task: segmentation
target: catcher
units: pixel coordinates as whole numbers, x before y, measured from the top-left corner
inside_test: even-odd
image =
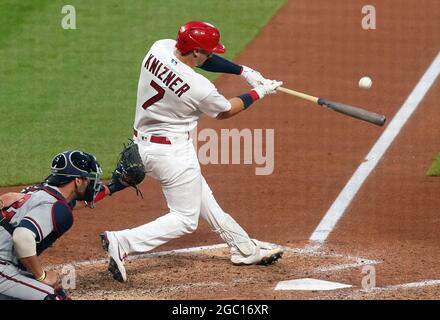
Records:
[[[39,260],[38,256],[69,230],[73,223],[72,210],[78,200],[83,200],[91,208],[106,196],[119,191],[129,186],[135,187],[145,176],[144,169],[141,162],[136,163],[137,152],[137,145],[131,143],[124,147],[111,181],[108,185],[104,185],[99,181],[102,173],[99,163],[93,155],[77,150],[70,150],[60,153],[53,158],[51,169],[51,173],[42,184],[26,188],[19,193],[9,193],[0,195],[0,299],[43,300],[65,300],[69,298],[61,286],[60,276],[54,271],[44,270]]]

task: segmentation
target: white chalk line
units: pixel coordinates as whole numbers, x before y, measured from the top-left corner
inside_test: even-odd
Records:
[[[327,272],[354,268],[365,265],[372,265],[379,264],[379,261],[371,260],[353,256],[334,253],[332,252],[318,251],[310,247],[300,248],[282,247],[285,252],[289,252],[297,254],[302,254],[312,256],[317,256],[333,258],[347,259],[353,261],[353,263],[349,263],[326,267],[316,268],[316,272]],[[229,247],[223,243],[221,244],[217,244],[204,246],[200,246],[187,248],[156,252],[133,255],[129,256],[127,260],[132,261],[149,258],[169,255],[191,253],[209,250],[220,249]],[[67,266],[81,267],[99,265],[103,265],[107,263],[109,259],[95,259],[89,260],[46,266],[48,270],[52,270],[61,269]],[[263,245],[274,247],[279,245],[272,243],[260,241]]]
[[[353,263],[342,264],[331,266],[325,267],[321,267],[314,270],[316,272],[322,272],[320,273],[329,272],[340,271],[342,270],[358,268],[362,266],[371,265],[376,265],[382,262],[372,260],[362,259],[357,259],[357,261]]]
[[[366,259],[365,258],[348,255],[340,254],[332,252],[317,250],[315,246],[314,247],[296,248],[290,248],[284,247],[285,251],[294,253],[307,255],[312,256],[319,256],[323,257],[344,259],[354,261],[350,263],[339,264],[331,266],[321,267],[314,269],[314,272],[322,273],[327,272],[342,271],[340,270],[352,269],[367,265],[376,265],[381,263],[381,261]]]
[[[323,243],[332,231],[359,190],[367,178],[374,169],[382,157],[418,106],[435,81],[440,72],[440,51],[434,60],[399,110],[393,119],[377,141],[366,157],[364,162],[358,168],[340,193],[310,237],[310,241],[316,241]]]
[[[179,249],[157,252],[148,253],[135,255],[130,255],[126,260],[133,261],[148,258],[169,255],[187,253],[191,253],[200,251],[218,249],[223,248],[227,248],[227,244],[214,244],[216,245],[211,245],[194,247]],[[98,265],[107,263],[109,259],[97,259],[95,260],[90,260],[75,262],[61,264],[55,265],[49,265],[48,268],[51,269],[59,269],[65,266],[72,266],[78,267]]]
[[[393,291],[401,289],[406,289],[419,288],[423,287],[430,286],[440,285],[440,280],[423,280],[423,281],[394,285],[387,286],[380,288],[373,288],[369,291],[366,292],[382,292]]]
[[[394,285],[390,285],[382,287],[376,287],[369,289],[364,289],[362,288],[355,291],[348,295],[348,298],[353,299],[359,299],[364,297],[369,294],[374,294],[390,292],[401,290],[421,289],[426,287],[440,285],[440,280],[423,280],[421,281]]]

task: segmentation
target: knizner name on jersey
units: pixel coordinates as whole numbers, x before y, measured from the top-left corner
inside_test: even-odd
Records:
[[[145,70],[146,69],[158,79],[179,97],[190,89],[190,86],[185,82],[170,69],[167,64],[161,61],[151,53],[150,53],[144,65]],[[175,64],[178,63],[176,59],[172,59],[171,63]]]

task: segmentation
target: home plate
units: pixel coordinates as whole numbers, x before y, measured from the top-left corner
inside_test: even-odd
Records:
[[[275,288],[275,290],[299,290],[308,291],[315,290],[313,291],[320,290],[333,290],[352,287],[351,285],[340,283],[321,280],[308,278],[302,279],[288,280],[279,282]]]

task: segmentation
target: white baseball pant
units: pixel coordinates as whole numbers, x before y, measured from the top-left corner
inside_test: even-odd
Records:
[[[114,233],[126,254],[147,252],[171,240],[193,232],[197,229],[200,214],[231,248],[235,247],[245,256],[255,253],[255,245],[246,233],[231,216],[223,211],[214,198],[211,190],[201,173],[200,167],[192,141],[187,136],[181,137],[170,137],[171,144],[150,143],[148,137],[139,135],[135,140],[139,147],[139,151],[145,165],[147,174],[160,182],[169,208],[169,212],[153,221],[135,228],[118,231]]]

